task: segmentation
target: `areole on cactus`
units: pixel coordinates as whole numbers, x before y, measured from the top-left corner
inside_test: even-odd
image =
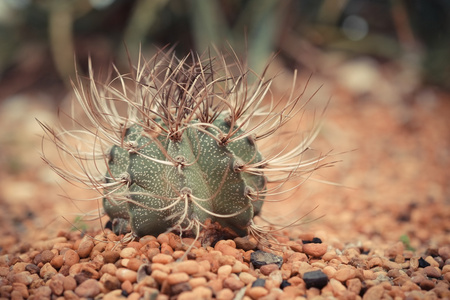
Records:
[[[253,223],[253,218],[260,214],[264,201],[276,201],[287,181],[306,177],[315,170],[329,164],[324,162],[326,154],[304,160],[304,155],[319,130],[313,130],[300,144],[276,151],[259,147],[260,141],[269,138],[302,110],[301,94],[294,97],[294,86],[287,99],[275,101],[269,99],[272,80],[251,74],[234,54],[232,64],[228,63],[225,55],[219,55],[215,58],[190,55],[180,60],[169,51],[161,51],[147,61],[141,57],[137,65],[130,74],[121,74],[114,68],[116,77],[103,85],[95,80],[91,64],[89,64],[89,75],[86,81],[79,77],[74,87],[76,97],[90,124],[78,124],[82,129],[56,130],[42,124],[48,136],[60,150],[76,161],[75,167],[62,168],[43,157],[62,177],[98,191],[105,212],[113,222],[113,228],[118,234],[128,227],[134,236],[155,235],[168,231],[191,232],[198,234],[207,222],[218,224],[231,235],[265,234],[266,229]],[[92,149],[84,151],[78,149],[74,139],[84,144],[89,136]],[[254,83],[249,83],[251,75]]]

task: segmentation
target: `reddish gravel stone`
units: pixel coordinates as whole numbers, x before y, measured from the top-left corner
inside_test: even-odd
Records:
[[[135,258],[130,258],[132,259],[123,259],[122,261],[122,265],[127,268],[136,272],[143,263],[143,261],[139,259]]]
[[[55,268],[52,267],[50,263],[47,263],[41,268],[40,273],[40,277],[44,279],[46,281],[51,278],[56,274],[58,273]]]
[[[41,262],[45,264],[46,263],[50,262],[53,258],[55,255],[56,254],[49,250],[45,250],[40,254],[41,258]]]
[[[137,250],[135,248],[129,247],[125,247],[127,248],[122,249],[119,254],[121,258],[133,258],[137,254]]]
[[[246,285],[236,276],[230,276],[223,281],[223,287],[235,291],[235,290],[239,290]]]
[[[110,263],[103,265],[100,271],[100,274],[109,273],[107,274],[113,275],[115,276],[117,269],[117,268],[114,264]]]
[[[28,271],[25,271],[15,274],[12,275],[12,281],[14,282],[21,283],[26,285],[30,285],[33,281],[33,277],[31,275]]]
[[[219,300],[233,300],[235,297],[234,292],[231,290],[227,288],[224,288],[224,289],[218,292],[216,296],[216,299]]]
[[[384,287],[379,285],[371,287],[367,290],[363,297],[363,300],[377,300],[382,299],[382,297],[384,293]]]
[[[334,267],[330,266],[327,266],[322,269],[322,270],[329,278],[333,278],[335,274],[337,271]]]
[[[290,249],[287,251],[283,253],[287,254],[290,254],[292,251],[297,252],[302,252],[303,246],[301,241],[293,241],[289,240],[283,243]]]
[[[391,261],[387,259],[383,259],[383,265],[381,266],[387,270],[397,269],[401,269],[401,267],[398,263]]]
[[[362,284],[359,278],[355,278],[347,280],[346,285],[349,291],[353,292],[354,294],[359,295],[362,287]]]
[[[124,268],[118,268],[116,272],[116,274],[117,278],[122,282],[127,281],[133,282],[132,283],[137,281],[137,272]]]
[[[185,291],[178,295],[177,299],[180,300],[191,300],[202,299],[197,297],[200,297],[193,292],[193,291]]]
[[[64,290],[64,276],[60,274],[56,274],[58,275],[53,276],[49,283],[49,286],[52,291],[52,293],[58,296],[62,295],[62,294]]]
[[[240,273],[239,276],[240,280],[245,284],[250,284],[254,282],[257,278],[254,276],[248,273]]]
[[[390,247],[385,251],[385,256],[391,258],[393,258],[397,256],[398,255],[402,255],[405,249],[404,244],[404,243],[400,241]]]
[[[21,283],[12,283],[12,286],[13,292],[17,292],[18,295],[15,298],[13,294],[11,294],[11,299],[15,299],[14,298],[18,299],[25,298],[23,299],[29,298],[29,292],[26,285],[25,285]]]
[[[108,290],[112,291],[113,290],[120,289],[121,285],[121,283],[119,279],[115,276],[113,276],[107,273],[104,273],[100,279],[100,283],[102,283],[104,287]]]
[[[329,285],[334,294],[338,294],[337,295],[341,294],[346,291],[346,287],[339,281],[333,278],[331,278],[329,282]],[[328,287],[328,285],[324,288],[324,289]]]
[[[260,267],[260,270],[263,275],[268,275],[273,272],[277,270],[279,270],[279,266],[276,264],[267,264],[269,265],[264,265]]]
[[[64,299],[67,300],[78,300],[80,299],[74,291],[70,290],[66,291],[64,291]]]
[[[133,284],[129,281],[128,280],[124,281],[121,285],[121,289],[127,293],[127,294],[131,294],[133,291]]]
[[[55,255],[50,262],[51,265],[56,269],[60,269],[64,263],[64,256],[60,255]]]
[[[410,266],[412,270],[417,270],[419,267],[419,257],[412,257],[410,260]]]
[[[423,290],[427,290],[427,291],[432,289],[435,287],[435,283],[432,280],[426,279],[421,282],[420,283],[420,288]]]
[[[192,275],[198,272],[200,268],[199,264],[195,261],[189,260],[188,261],[184,261],[176,264],[173,268],[173,272],[183,272],[189,274],[187,275]]]
[[[429,263],[431,265],[429,266],[435,267],[439,267],[439,263],[431,256],[427,256],[425,259],[425,261]]]
[[[65,266],[66,265],[70,267],[79,262],[80,258],[77,252],[71,249],[70,249],[65,252],[63,258]]]
[[[252,237],[251,236],[248,236],[244,237],[238,237],[234,239],[235,245],[236,243],[236,248],[242,249],[245,251],[252,250],[256,249],[257,245],[257,241]]]
[[[169,274],[160,270],[153,270],[151,274],[152,277],[155,278],[156,281],[161,284],[162,283],[167,279],[168,275]]]
[[[73,248],[73,244],[65,242],[66,243],[55,243],[53,247],[54,250],[62,251],[64,249],[71,249]]]
[[[94,247],[94,243],[91,237],[85,236],[81,241],[78,247],[77,252],[80,258],[85,258],[89,256],[91,252]]]
[[[172,255],[174,251],[171,246],[167,243],[166,244],[165,242],[161,244],[160,249],[160,253],[170,255]]]
[[[441,258],[442,258],[444,262],[445,261],[449,259],[450,259],[450,246],[443,246],[438,249],[438,253]]]
[[[434,278],[439,278],[441,275],[441,271],[436,267],[430,266],[423,268],[424,273],[429,277]]]
[[[169,241],[168,243],[172,249],[181,249],[183,248],[183,244],[179,235],[173,234],[175,233],[170,232],[169,234],[168,232],[169,237]]]
[[[239,260],[240,259],[242,259],[242,252],[238,249],[236,249],[236,245],[234,241],[230,240],[226,240],[228,241],[219,241],[215,246],[215,250],[219,251],[224,255],[228,255],[233,257]]]
[[[336,271],[336,272],[333,277],[341,282],[345,282],[350,279],[352,279],[356,276],[356,272],[355,269],[351,268],[343,268],[341,269]]]
[[[263,287],[252,287],[246,291],[246,295],[248,295],[251,299],[255,300],[260,299],[265,296],[269,293],[269,291]]]
[[[191,278],[189,281],[190,286],[193,288],[197,287],[198,286],[206,286],[207,280],[205,277],[199,277],[195,278]]]
[[[49,250],[53,248],[55,244],[60,243],[66,243],[67,241],[68,240],[64,237],[59,237],[48,240],[40,241],[39,241],[34,244],[34,248],[39,251],[48,250]]]
[[[120,257],[120,253],[116,251],[106,251],[102,253],[104,260],[104,261],[106,264],[109,263],[115,263]]]
[[[232,271],[232,267],[229,265],[224,265],[219,268],[217,272],[218,277],[223,279],[228,277],[231,273]]]
[[[442,270],[442,274],[446,274],[446,273],[450,272],[450,264],[443,266]]]
[[[153,255],[152,262],[155,263],[168,264],[174,261],[174,259],[171,255],[165,254],[158,254],[154,256]]]
[[[52,292],[50,288],[51,287],[45,286],[41,286],[34,290],[34,294],[35,299],[50,299],[51,294]]]
[[[83,297],[92,298],[96,296],[100,293],[100,288],[99,284],[96,280],[92,279],[87,279],[78,286],[75,290],[75,294],[79,296],[79,297]]]
[[[145,245],[150,242],[158,240],[156,239],[157,238],[151,235],[148,235],[144,236],[139,239],[139,243],[142,245]]]
[[[336,259],[337,257],[337,255],[335,251],[329,251],[325,253],[322,257],[323,260],[327,262],[331,261],[332,259]]]
[[[200,286],[195,288],[194,288],[192,292],[193,292],[196,298],[194,299],[211,299],[213,295],[211,289],[210,289],[206,287]]]
[[[0,267],[0,276],[2,277],[6,277],[9,273],[10,271],[8,267]],[[26,271],[26,266],[25,269]]]
[[[75,289],[77,285],[76,280],[71,276],[65,276],[63,280],[63,284],[64,290],[75,290]]]
[[[291,263],[295,261],[301,261],[305,262],[308,261],[308,256],[304,253],[293,253],[287,257],[286,260],[287,263]]]
[[[369,267],[372,268],[376,266],[382,266],[383,264],[383,260],[379,257],[373,257],[375,258],[371,258],[368,262]]]
[[[173,274],[169,274],[166,279],[168,283],[168,284],[173,285],[186,282],[189,281],[189,275],[188,275],[185,273],[171,273]]]
[[[327,251],[327,245],[323,243],[317,244],[319,243],[309,243],[303,245],[303,252],[308,255],[312,257],[322,257]]]

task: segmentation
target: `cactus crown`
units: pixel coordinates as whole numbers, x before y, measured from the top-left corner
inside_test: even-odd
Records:
[[[175,55],[161,51],[148,61],[141,57],[137,65],[130,74],[122,74],[114,68],[115,77],[102,84],[96,82],[90,62],[87,82],[79,77],[74,85],[75,95],[87,118],[86,122],[76,121],[83,130],[54,130],[43,124],[48,135],[58,148],[75,160],[75,167],[60,167],[43,157],[62,177],[99,191],[98,199],[102,199],[104,212],[113,220],[114,230],[119,231],[129,227],[134,235],[156,234],[171,230],[199,232],[208,222],[218,224],[231,235],[262,234],[266,230],[252,221],[259,214],[264,201],[275,201],[284,183],[293,178],[303,178],[318,168],[329,164],[323,162],[326,154],[304,161],[303,156],[317,134],[317,130],[312,131],[305,140],[291,149],[277,152],[259,147],[260,141],[271,136],[302,110],[301,95],[294,96],[294,87],[287,99],[275,102],[269,98],[272,80],[252,74],[233,54],[233,64],[228,64],[225,55],[204,58],[192,54],[180,60]],[[249,84],[249,76],[256,78],[253,84]]]

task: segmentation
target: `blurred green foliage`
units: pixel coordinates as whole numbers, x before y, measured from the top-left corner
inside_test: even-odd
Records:
[[[401,235],[399,239],[403,244],[404,245],[406,250],[413,251],[415,251],[415,248],[412,247],[410,243],[410,239],[408,235],[406,234],[402,234],[404,235]]]
[[[88,228],[88,224],[84,221],[82,216],[78,216],[76,217],[75,217],[72,223],[71,222],[72,226],[70,230],[72,232],[78,231],[82,233],[83,234],[87,232]]]
[[[231,45],[239,55],[247,54],[249,66],[256,71],[260,71],[272,53],[277,52],[288,67],[303,68],[297,57],[303,56],[299,44],[307,44],[323,51],[341,51],[349,56],[368,55],[380,60],[395,60],[413,54],[421,61],[424,81],[450,88],[450,2],[445,0],[283,0],[63,0],[0,0],[0,86],[9,86],[16,78],[23,86],[0,93],[0,98],[24,88],[55,84],[74,76],[75,71],[74,56],[80,72],[85,71],[88,55],[93,58],[94,63],[106,66],[112,59],[121,67],[127,66],[127,57],[136,58],[140,48],[145,52],[166,45],[175,45],[177,53],[184,55],[193,50],[202,53],[212,45],[220,48]]]

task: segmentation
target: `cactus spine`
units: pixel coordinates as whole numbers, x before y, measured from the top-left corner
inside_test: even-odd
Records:
[[[300,178],[327,164],[321,163],[325,155],[304,161],[302,157],[317,133],[313,130],[306,140],[288,151],[282,151],[275,154],[268,151],[266,157],[258,148],[259,141],[272,135],[301,110],[300,97],[290,96],[288,100],[263,105],[264,100],[269,96],[271,81],[260,76],[254,85],[248,85],[249,73],[237,58],[232,65],[238,69],[238,74],[233,74],[224,56],[205,59],[192,55],[179,60],[173,55],[161,52],[148,61],[140,60],[135,70],[130,74],[121,74],[117,71],[116,78],[104,86],[95,81],[91,65],[88,83],[79,78],[74,92],[92,127],[82,124],[84,132],[65,130],[56,131],[45,125],[45,129],[58,148],[69,154],[76,162],[82,172],[60,168],[44,158],[61,176],[100,191],[105,213],[112,219],[118,232],[123,225],[129,225],[134,236],[155,235],[170,230],[199,232],[207,221],[216,222],[229,233],[240,236],[263,233],[264,229],[255,225],[252,219],[260,213],[263,202],[276,195],[285,182],[293,178]],[[90,135],[93,149],[89,151],[81,151],[73,148],[67,138],[74,138],[84,142]],[[95,161],[94,167],[87,161]]]

